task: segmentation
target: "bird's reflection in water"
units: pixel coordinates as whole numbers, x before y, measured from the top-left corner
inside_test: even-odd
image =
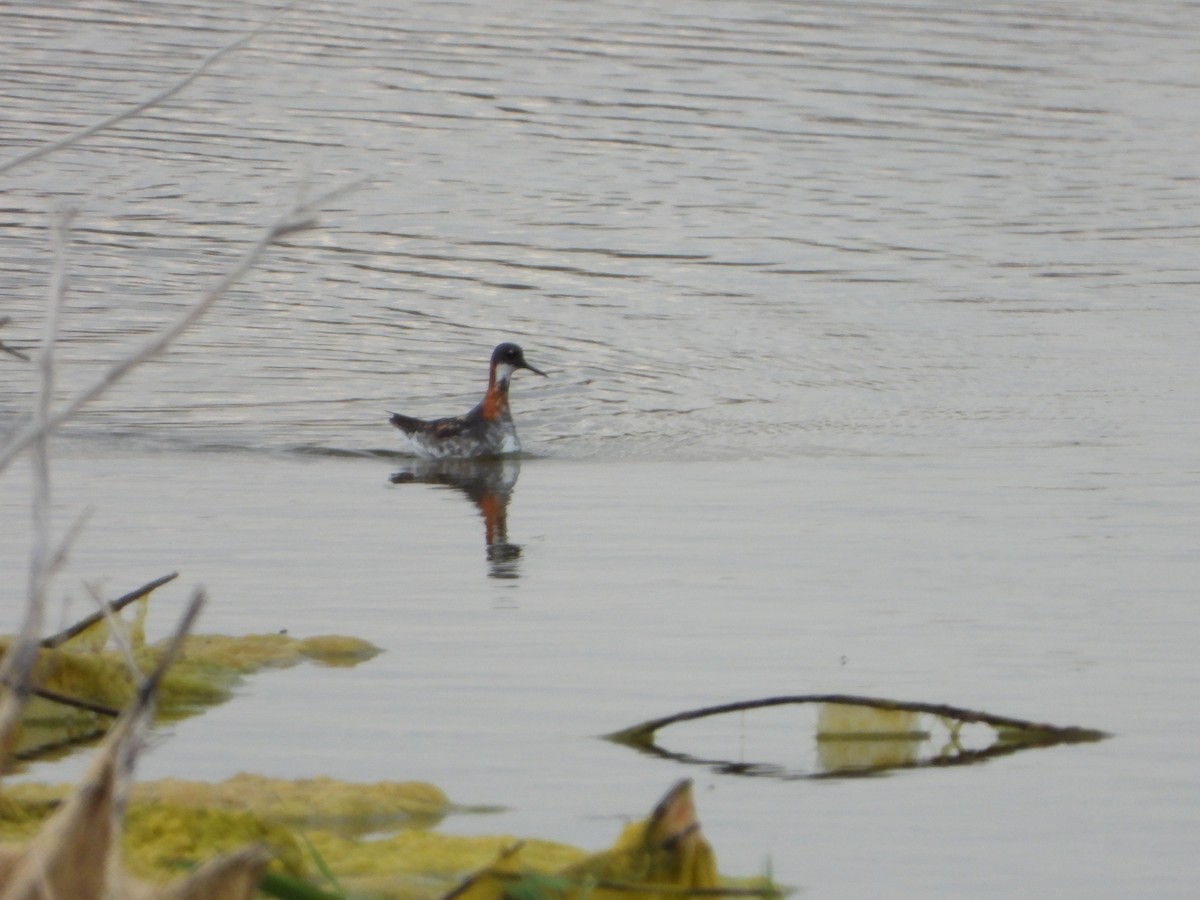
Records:
[[[431,484],[457,488],[477,506],[484,520],[486,553],[490,577],[510,579],[519,577],[519,563],[522,547],[509,542],[507,532],[507,508],[520,471],[519,461],[514,458],[458,459],[437,460],[415,459],[393,474],[390,479],[393,484]]]

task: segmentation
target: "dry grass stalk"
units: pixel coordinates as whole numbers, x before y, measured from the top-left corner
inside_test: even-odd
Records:
[[[49,418],[56,373],[55,350],[58,332],[58,322],[66,291],[66,235],[73,212],[65,211],[58,216],[53,229],[53,266],[41,347],[38,359],[39,383],[31,429],[33,436],[30,442],[33,474],[32,537],[25,613],[16,639],[0,663],[0,683],[8,686],[0,703],[0,768],[9,757],[21,714],[30,694],[30,676],[37,657],[38,643],[48,583],[65,556],[65,548],[52,552],[50,533],[51,497],[47,422]]]
[[[0,849],[0,900],[134,898],[182,900],[199,897],[239,900],[252,896],[267,858],[262,848],[252,848],[214,860],[180,882],[162,890],[137,884],[123,877],[117,856],[123,806],[144,732],[150,721],[157,684],[194,620],[204,599],[197,593],[157,669],[143,682],[136,699],[113,725],[82,783],[27,846]],[[353,185],[306,200],[302,195],[277,217],[215,284],[180,314],[60,407],[52,410],[58,320],[66,292],[66,251],[71,212],[61,213],[53,226],[54,266],[38,361],[39,385],[32,421],[0,441],[0,474],[22,453],[30,453],[33,477],[33,537],[24,617],[18,634],[0,664],[0,683],[6,687],[0,699],[0,771],[6,765],[24,704],[34,689],[29,678],[37,655],[49,583],[64,561],[74,535],[82,525],[82,517],[56,546],[50,530],[51,488],[48,441],[53,432],[139,366],[158,355],[205,314],[238,281],[256,265],[266,250],[283,236],[314,225],[316,211]],[[254,38],[296,3],[287,3],[256,30],[218,50],[172,86],[100,122],[0,164],[0,174],[80,142],[95,133],[159,105],[189,85],[223,57]],[[27,361],[26,354],[0,342],[0,352]],[[55,635],[52,643],[71,636]]]
[[[58,409],[13,435],[0,448],[0,472],[4,471],[16,457],[59,428],[86,406],[103,395],[132,371],[160,354],[193,325],[235,284],[257,265],[265,251],[284,236],[313,227],[316,222],[316,211],[334,199],[361,184],[360,180],[319,195],[311,200],[298,199],[273,222],[260,232],[260,236],[200,299],[184,310],[182,314],[162,328],[140,347],[116,362],[94,382],[79,392]]]
[[[175,633],[154,671],[146,678],[134,700],[110,730],[81,783],[12,864],[0,900],[51,900],[68,897],[80,900],[100,900],[113,894],[122,881],[118,856],[123,803],[143,735],[151,720],[157,687],[204,603],[203,593],[195,593]]]

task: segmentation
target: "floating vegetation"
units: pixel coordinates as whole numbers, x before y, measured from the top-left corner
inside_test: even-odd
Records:
[[[240,678],[258,669],[310,660],[329,665],[353,664],[378,652],[371,644],[351,638],[326,637],[303,640],[280,634],[233,637],[187,634],[200,601],[196,600],[179,632],[163,644],[147,644],[143,630],[146,596],[175,576],[166,576],[122,597],[106,610],[38,643],[29,672],[28,697],[20,723],[21,746],[74,745],[79,735],[104,737],[95,761],[80,786],[8,785],[0,793],[0,893],[1,897],[249,898],[259,887],[277,897],[366,896],[432,900],[443,895],[489,900],[505,897],[675,897],[697,892],[707,894],[774,893],[773,887],[728,885],[719,881],[714,853],[701,834],[688,781],[675,786],[645,820],[628,826],[611,849],[595,855],[548,841],[444,835],[431,831],[453,807],[439,788],[418,781],[351,784],[326,778],[287,781],[243,773],[218,784],[171,779],[134,785],[131,776],[137,745],[157,703],[159,717],[180,718],[228,697]],[[135,604],[132,620],[117,619],[122,608]]]
[[[278,871],[300,876],[312,872],[305,840],[332,850],[335,844],[351,846],[356,838],[389,830],[427,828],[437,824],[451,807],[447,797],[434,786],[419,782],[388,782],[353,784],[325,778],[290,781],[242,773],[217,784],[171,779],[134,784],[127,797],[121,855],[130,873],[155,882],[176,875],[180,868],[250,844],[267,847]],[[35,835],[47,813],[59,807],[73,792],[72,786],[25,783],[8,786],[0,796],[0,838],[6,841],[24,841]],[[364,846],[372,849],[379,841],[367,841]],[[330,852],[328,859],[339,860],[339,854]],[[478,853],[471,862],[487,857]]]
[[[215,857],[188,858],[188,874],[172,873],[169,885],[146,884],[128,873],[118,851],[123,835],[130,840],[137,816],[126,809],[135,765],[157,706],[176,718],[227,698],[241,676],[264,666],[314,659],[330,664],[351,664],[379,652],[366,642],[333,637],[299,642],[281,635],[257,639],[186,639],[204,602],[202,591],[195,592],[173,636],[162,646],[148,646],[144,638],[145,595],[176,576],[159,578],[61,633],[40,641],[51,582],[63,564],[85,517],[81,516],[61,539],[53,535],[48,439],[63,424],[139,366],[158,355],[193,324],[283,236],[312,227],[317,210],[343,191],[333,191],[313,200],[299,196],[210,287],[173,318],[62,403],[56,403],[58,323],[67,293],[67,253],[74,210],[65,207],[54,216],[51,231],[53,262],[42,338],[37,355],[38,386],[30,417],[16,416],[15,426],[0,437],[0,474],[23,453],[30,457],[32,519],[28,587],[17,635],[0,643],[0,773],[7,772],[22,751],[29,755],[103,736],[86,776],[68,794],[33,811],[0,792],[0,816],[32,826],[28,840],[0,847],[0,899],[5,900],[249,900],[256,892],[271,854],[258,842]],[[1,172],[77,144],[95,133],[157,106],[202,75],[215,61],[239,48],[292,6],[287,4],[257,30],[221,47],[170,87],[103,120],[0,163]],[[213,830],[224,840],[260,840],[263,829],[238,830],[222,820]],[[0,357],[29,361],[27,354],[0,341]],[[142,603],[132,623],[117,619],[121,606]],[[145,804],[145,815],[162,814],[166,808]],[[188,837],[205,830],[192,821],[186,827]],[[228,810],[252,823],[250,814]]]
[[[646,753],[731,774],[788,779],[844,777],[877,774],[891,770],[976,763],[1026,749],[1103,740],[1108,734],[1093,729],[1045,724],[948,705],[835,694],[781,696],[696,709],[641,723],[605,737]]]
[[[138,752],[153,711],[154,700],[166,670],[178,652],[203,602],[203,594],[195,593],[176,632],[163,649],[157,665],[140,681],[130,703],[114,722],[81,782],[49,815],[27,842],[0,847],[0,889],[5,900],[47,900],[67,897],[82,900],[180,900],[203,897],[218,900],[250,900],[271,854],[256,844],[211,859],[162,888],[142,882],[127,873],[116,850],[123,831],[125,802]],[[23,703],[30,692],[25,684],[10,684],[1,702],[7,708]],[[15,806],[6,796],[5,808]]]
[[[156,580],[109,604],[108,614],[100,612],[41,642],[30,677],[33,694],[24,709],[12,756],[17,760],[52,758],[100,738],[119,711],[133,699],[137,688],[128,664],[130,658],[140,672],[149,672],[163,659],[163,646],[146,643],[143,628],[147,598],[153,589],[175,578],[173,574]],[[183,641],[177,658],[159,685],[158,714],[162,719],[177,720],[229,699],[245,676],[266,668],[291,666],[305,661],[332,666],[354,665],[379,653],[377,646],[353,637],[323,636],[300,639],[282,633],[244,636],[188,635]],[[121,609],[134,603],[138,604],[131,621],[117,617]],[[0,637],[0,654],[7,651],[12,638]],[[112,642],[123,646],[128,655],[120,649],[104,649]]]
[[[329,665],[353,664],[379,652],[365,641],[332,637],[301,640],[282,634],[248,636],[180,635],[162,645],[146,644],[142,628],[147,590],[139,589],[116,603],[138,604],[130,622],[101,615],[41,642],[31,674],[34,696],[22,720],[23,736],[66,743],[81,722],[108,734],[90,774],[77,789],[20,783],[0,791],[0,837],[16,848],[0,852],[0,896],[50,896],[35,881],[55,866],[100,867],[96,884],[114,897],[251,896],[257,885],[270,896],[339,898],[351,895],[410,900],[576,900],[725,895],[777,896],[780,892],[768,879],[738,884],[719,877],[714,852],[701,833],[688,780],[674,786],[645,820],[628,826],[609,850],[593,855],[553,842],[445,835],[431,830],[454,808],[439,788],[419,782],[346,783],[324,778],[288,781],[243,774],[216,785],[176,779],[117,787],[123,716],[113,721],[106,707],[136,708],[147,688],[129,666],[152,674],[163,717],[181,717],[227,698],[241,677],[267,666],[288,666],[307,659]],[[1103,732],[1038,723],[945,705],[827,694],[776,697],[693,710],[645,722],[608,737],[648,753],[729,773],[790,779],[862,775],[902,768],[970,763],[1032,747],[1101,740]],[[236,893],[161,887],[191,868],[195,879],[218,873]],[[112,853],[78,849],[83,834],[121,850],[119,867]],[[60,885],[88,877],[71,867]],[[29,893],[13,892],[13,885],[32,885]],[[115,641],[125,652],[104,648]]]
[[[754,884],[733,885],[719,879],[714,851],[702,835],[693,800],[690,779],[677,783],[661,800],[647,819],[628,825],[610,850],[590,856],[552,873],[526,864],[523,843],[505,847],[490,865],[476,873],[446,895],[445,900],[500,900],[504,898],[613,900],[620,898],[675,898],[693,896],[736,896],[777,897],[782,894],[768,879]]]
[[[516,841],[510,836],[473,837],[439,834],[429,830],[453,807],[440,790],[423,782],[350,784],[329,779],[286,781],[242,774],[216,785],[170,779],[135,785],[129,795],[121,839],[123,874],[145,885],[165,882],[200,860],[231,854],[248,845],[259,847],[263,863],[271,859],[266,891],[275,897],[309,896],[324,870],[337,885],[324,887],[325,894],[430,900],[443,896],[473,900],[551,897],[678,897],[690,894],[771,896],[780,893],[767,881],[732,883],[719,877],[714,852],[701,833],[688,780],[674,786],[646,819],[626,826],[610,850],[591,855],[567,845],[535,840]],[[0,838],[9,841],[35,841],[43,816],[71,802],[71,787],[18,784],[5,790],[0,808]]]

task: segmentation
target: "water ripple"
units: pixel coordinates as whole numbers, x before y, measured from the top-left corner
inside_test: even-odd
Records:
[[[526,445],[569,456],[713,456],[928,449],[951,443],[993,444],[1000,426],[1032,442],[1117,432],[1146,413],[1156,377],[1195,356],[1195,330],[1175,327],[1200,278],[1194,250],[1200,181],[1194,150],[1200,81],[1191,62],[1196,28],[1169,3],[1142,4],[1134,17],[1108,5],[1056,3],[1028,8],[818,3],[786,8],[711,4],[683,15],[610,3],[545,5],[534,19],[521,4],[412,5],[400,19],[391,3],[303,4],[165,105],[83,144],[12,172],[5,196],[2,286],[11,341],[31,345],[45,288],[47,208],[66,199],[82,207],[71,249],[73,287],[63,335],[67,390],[169,318],[224,270],[300,183],[375,179],[324,216],[321,230],[291,237],[167,357],[125,385],[75,429],[100,439],[138,433],[265,447],[378,448],[390,439],[382,413],[393,406],[430,414],[462,411],[480,392],[488,348],[503,337],[518,340],[553,380],[513,389]],[[265,18],[269,5],[142,3],[136,12],[114,0],[65,12],[31,5],[0,8],[0,145],[7,156],[81,126],[179,78],[209,51]],[[29,402],[31,371],[0,360],[6,409]],[[1116,350],[1162,341],[1167,349],[1144,366]]]

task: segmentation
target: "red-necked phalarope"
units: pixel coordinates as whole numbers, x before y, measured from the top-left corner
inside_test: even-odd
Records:
[[[520,445],[508,402],[508,390],[511,377],[517,369],[527,369],[539,375],[546,375],[525,361],[522,350],[516,343],[507,342],[497,345],[491,356],[487,391],[478,405],[465,415],[426,421],[395,413],[389,421],[406,435],[413,449],[422,456],[441,458],[493,456],[520,452]]]

